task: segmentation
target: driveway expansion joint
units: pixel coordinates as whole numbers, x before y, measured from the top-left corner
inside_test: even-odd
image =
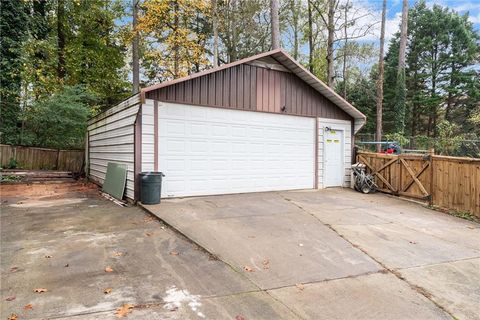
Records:
[[[284,197],[285,201],[289,201],[295,205],[307,214],[311,216],[321,223],[326,226],[351,245],[355,248],[359,250],[369,257],[394,276],[400,280],[406,283],[411,289],[420,294],[426,298],[430,301],[436,306],[451,317],[452,319],[456,319],[456,317],[442,305],[433,299],[432,300],[433,294],[424,288],[411,283],[407,280],[400,274],[398,270],[389,268],[383,263],[369,254],[367,251],[358,245],[352,242],[343,235],[338,232],[331,224],[324,223],[323,221],[313,214],[298,204],[297,202]]]
[[[163,223],[169,228],[176,233],[180,235],[187,240],[187,241],[201,249],[205,253],[212,257],[213,257],[217,260],[221,261],[236,273],[251,284],[259,290],[253,292],[263,292],[271,298],[278,303],[282,305],[300,319],[305,319],[299,315],[295,310],[286,304],[269,293],[268,291],[261,288],[252,280],[247,277],[233,266],[227,262],[218,255],[209,251],[208,249],[196,241],[192,239],[168,222],[158,216],[139,203],[139,207],[141,208],[150,215],[156,218]]]

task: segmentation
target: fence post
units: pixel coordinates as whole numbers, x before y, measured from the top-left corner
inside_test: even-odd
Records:
[[[59,170],[59,161],[60,153],[60,149],[57,149],[56,165],[55,170]]]
[[[433,200],[434,192],[434,170],[433,166],[434,160],[433,162],[434,153],[434,149],[432,148],[430,148],[428,152],[429,156],[429,160],[430,164],[429,163],[430,171],[430,189],[429,206],[432,206],[434,202]]]

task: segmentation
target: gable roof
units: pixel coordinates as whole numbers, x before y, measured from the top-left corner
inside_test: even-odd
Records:
[[[276,49],[271,51],[266,52],[213,68],[184,77],[150,86],[142,89],[142,95],[150,91],[159,89],[216,72],[222,70],[263,58],[268,57],[272,57],[282,65],[305,82],[324,96],[354,119],[354,133],[356,133],[362,128],[366,121],[366,116],[324,83],[295,60],[287,53],[281,49]]]

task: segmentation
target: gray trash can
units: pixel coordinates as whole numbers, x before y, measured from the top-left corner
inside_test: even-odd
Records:
[[[141,172],[140,174],[141,188],[141,192],[140,199],[143,204],[159,204],[161,197],[161,189],[162,179],[165,175],[161,172]]]

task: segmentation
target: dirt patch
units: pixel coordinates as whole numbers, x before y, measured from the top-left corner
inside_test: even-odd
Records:
[[[0,184],[0,194],[2,199],[2,203],[17,203],[23,199],[28,199],[28,202],[61,200],[63,201],[68,200],[69,196],[68,195],[76,194],[77,199],[79,194],[83,194],[85,197],[98,195],[99,191],[98,186],[92,183],[83,181],[74,181],[76,182],[53,183],[16,184]]]

